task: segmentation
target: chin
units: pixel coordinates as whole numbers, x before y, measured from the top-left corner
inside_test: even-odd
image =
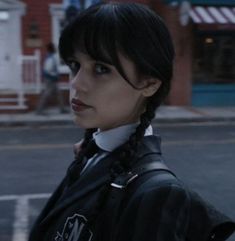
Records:
[[[83,121],[77,116],[75,114],[73,120],[75,124],[79,127],[83,129],[85,129],[98,128],[87,121]]]

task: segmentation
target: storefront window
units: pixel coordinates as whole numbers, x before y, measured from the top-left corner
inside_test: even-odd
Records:
[[[194,44],[193,74],[193,82],[198,84],[221,83],[219,84],[231,83],[235,83],[235,65],[234,67],[235,59],[235,47],[234,43],[235,37],[230,31],[225,33],[209,33],[197,34]]]

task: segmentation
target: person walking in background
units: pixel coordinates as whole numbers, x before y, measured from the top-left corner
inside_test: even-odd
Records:
[[[61,113],[65,113],[67,112],[64,106],[63,96],[62,95],[59,90],[58,86],[59,76],[58,65],[56,55],[56,51],[55,47],[53,43],[48,43],[46,47],[47,49],[47,54],[43,64],[43,78],[45,86],[38,103],[36,114],[45,114],[44,110],[46,106],[46,105],[50,98],[57,98],[57,101],[59,105],[60,111]]]

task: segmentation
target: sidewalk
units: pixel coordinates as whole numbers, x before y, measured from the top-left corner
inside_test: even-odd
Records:
[[[159,123],[176,123],[199,122],[222,122],[235,121],[235,107],[189,107],[167,106],[161,106],[156,113],[155,121]],[[0,114],[0,126],[9,126],[46,125],[68,125],[73,124],[73,118],[71,113],[65,114],[60,114],[57,109],[50,109],[46,112],[49,114],[44,116],[36,115],[34,112],[22,114]]]

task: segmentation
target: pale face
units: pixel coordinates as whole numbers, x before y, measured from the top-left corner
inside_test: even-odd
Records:
[[[141,113],[143,112],[146,98],[143,94],[143,90],[136,90],[122,77],[113,65],[109,65],[105,63],[98,62],[81,52],[76,52],[69,65],[73,73],[71,95],[71,105],[74,116],[75,123],[84,128],[99,128],[102,130],[106,130],[126,124],[132,123],[138,121]],[[138,77],[134,65],[131,61],[120,55],[121,63],[128,78],[133,83],[137,83]]]

